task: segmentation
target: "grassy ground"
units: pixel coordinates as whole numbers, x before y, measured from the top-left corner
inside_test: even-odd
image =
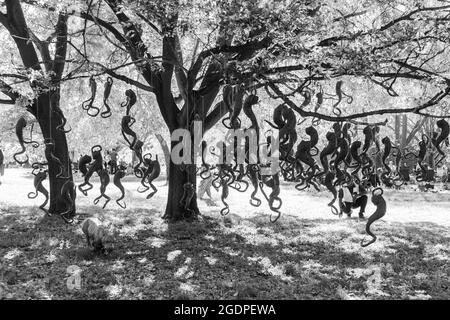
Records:
[[[160,189],[152,200],[146,200],[145,195],[135,192],[138,182],[132,179],[126,182],[127,194],[127,209],[122,210],[111,200],[105,211],[91,202],[99,193],[97,183],[87,198],[78,194],[78,212],[83,216],[94,216],[100,219],[116,237],[116,247],[112,254],[106,257],[94,255],[87,247],[79,226],[67,226],[54,219],[43,218],[42,213],[37,207],[43,199],[30,200],[25,196],[32,188],[32,179],[25,170],[13,169],[6,171],[0,191],[0,298],[27,299],[230,299],[241,298],[278,299],[450,299],[450,194],[446,192],[438,193],[420,193],[409,190],[386,192],[388,211],[384,218],[373,225],[373,230],[379,236],[377,243],[362,249],[359,244],[364,237],[364,220],[333,217],[326,204],[330,195],[326,192],[299,192],[284,184],[281,193],[284,200],[281,219],[273,225],[269,221],[269,211],[265,203],[258,209],[248,205],[249,194],[230,193],[230,214],[223,219],[220,215],[221,204],[219,195],[215,193],[212,201],[199,201],[203,215],[200,222],[168,225],[161,219],[167,191],[162,180],[155,183]],[[81,290],[70,290],[66,284],[68,277],[67,268],[74,265],[81,269]],[[110,185],[107,192],[114,198],[119,196],[115,186]],[[375,210],[370,203],[366,216]]]

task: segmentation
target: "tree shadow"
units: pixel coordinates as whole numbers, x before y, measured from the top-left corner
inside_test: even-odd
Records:
[[[192,223],[182,222],[167,224],[160,218],[161,213],[153,209],[113,210],[103,212],[104,220],[116,234],[115,250],[108,256],[97,255],[86,249],[86,241],[78,226],[69,226],[40,219],[41,213],[28,209],[28,214],[4,215],[0,218],[0,255],[3,259],[3,271],[14,269],[23,276],[13,285],[8,285],[7,290],[14,293],[15,298],[42,298],[42,290],[57,299],[98,299],[117,298],[174,299],[178,298],[201,299],[343,299],[351,298],[394,299],[424,298],[448,299],[450,285],[449,250],[449,229],[432,223],[418,223],[378,222],[375,227],[379,239],[375,244],[364,249],[359,246],[359,241],[364,235],[364,224],[356,221],[330,219],[304,220],[288,215],[275,224],[269,223],[267,213],[244,219],[236,215],[221,217],[217,210]],[[69,265],[78,265],[82,270],[82,290],[72,291],[66,287],[67,274],[66,270]],[[94,206],[86,206],[79,210],[95,215],[102,210]],[[380,270],[380,282],[374,289],[373,284],[376,270]],[[20,212],[27,208],[17,207],[10,210]]]

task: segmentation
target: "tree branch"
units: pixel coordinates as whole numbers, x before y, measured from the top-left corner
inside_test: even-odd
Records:
[[[65,65],[65,60],[67,52],[68,29],[67,24],[68,16],[63,13],[59,13],[58,20],[55,28],[55,32],[57,35],[56,48],[53,63],[52,69],[55,73],[54,79],[57,81],[61,80]]]
[[[175,37],[175,50],[177,63],[175,66],[175,74],[179,91],[184,100],[187,101],[188,97],[187,96],[187,78],[185,73],[184,72],[182,67],[184,63],[183,58],[180,42],[178,34],[176,34]]]
[[[139,31],[128,17],[123,11],[117,0],[105,0],[123,27],[124,35],[124,45],[131,57],[136,63],[137,68],[147,82],[152,88],[157,100],[159,108],[163,118],[171,131],[177,126],[176,119],[176,112],[178,109],[174,101],[172,94],[168,95],[170,88],[166,88],[162,84],[163,80],[162,73],[158,71],[159,67],[155,65],[153,69],[148,63],[143,63],[141,59],[151,60],[152,58],[141,38]],[[167,72],[166,74],[166,84],[167,82]]]
[[[425,103],[419,106],[409,108],[399,109],[398,108],[392,109],[382,109],[359,113],[355,113],[350,115],[344,116],[331,116],[322,114],[315,112],[307,111],[299,107],[291,100],[285,95],[281,91],[275,84],[269,82],[268,85],[277,95],[277,97],[282,99],[286,104],[303,117],[315,117],[324,120],[333,122],[337,122],[348,121],[352,119],[356,119],[369,116],[376,115],[390,114],[409,113],[421,114],[422,110],[430,107],[435,105],[439,102],[450,93],[450,86],[447,86],[446,89],[441,91],[434,96]]]
[[[125,45],[126,45],[127,41],[127,39],[123,36],[121,32],[116,29],[112,24],[100,18],[96,17],[93,16],[85,12],[79,12],[73,11],[67,15],[71,15],[76,16],[83,19],[86,19],[93,22],[109,31],[119,42]]]
[[[21,56],[23,64],[27,68],[31,68],[35,70],[41,70],[38,57],[32,43],[28,41],[29,37],[28,29],[21,5],[19,0],[6,0],[7,14],[7,27],[12,37],[15,42]]]
[[[52,59],[49,51],[48,44],[48,43],[39,39],[34,33],[31,29],[28,30],[30,37],[30,38],[35,44],[41,55],[42,61],[44,65],[46,72],[48,72],[52,70]]]
[[[324,39],[319,42],[316,46],[322,47],[335,45],[339,41],[351,41],[356,39],[359,37],[368,35],[372,33],[381,32],[386,30],[403,21],[412,20],[412,16],[422,12],[437,11],[446,9],[450,8],[450,5],[444,5],[446,6],[429,7],[425,7],[416,9],[396,19],[395,19],[375,30],[368,31],[364,31],[360,30],[355,32],[351,35],[335,36]]]
[[[163,70],[161,74],[162,84],[162,103],[164,104],[165,112],[170,114],[170,122],[173,126],[173,120],[176,120],[176,127],[180,126],[184,126],[188,118],[187,115],[187,107],[185,112],[180,113],[173,96],[171,88],[173,74],[174,72],[174,63],[170,63],[170,61],[177,61],[177,58],[175,50],[176,46],[176,41],[175,36],[172,35],[174,31],[174,27],[178,18],[176,14],[172,18],[163,25],[163,32],[165,35],[163,38],[163,44],[162,53],[163,59],[162,66]],[[189,105],[189,96],[184,104]],[[190,89],[186,88],[187,92]],[[188,95],[190,93],[184,92]],[[176,118],[173,118],[174,114]]]
[[[432,11],[437,11],[450,8],[450,4],[445,6],[431,7],[427,7],[419,8],[408,13],[398,18],[391,21],[380,28],[379,31],[383,31],[402,21],[409,20],[411,20],[413,15],[414,15],[421,12]]]
[[[0,99],[0,104],[14,105],[15,104],[15,100],[8,100]]]
[[[205,119],[220,89],[220,81],[222,77],[220,71],[220,67],[216,61],[211,58],[207,67],[206,72],[200,85],[200,89],[196,93],[199,104],[200,102],[203,110],[198,110],[198,112],[204,120]],[[227,32],[228,25],[225,20],[220,20],[218,35],[216,42],[216,47],[226,46],[230,46],[233,38],[233,34]],[[203,52],[201,52],[192,64],[188,74],[188,82],[193,84],[188,86],[193,87],[198,74],[201,69],[205,57]]]
[[[0,22],[9,32],[10,30],[10,28],[9,23],[7,17],[7,15],[1,12],[0,13]]]
[[[114,68],[108,68],[99,63],[90,63],[96,65],[97,65],[102,68],[103,72],[111,76],[128,84],[136,86],[138,88],[148,92],[154,92],[154,88],[150,86],[147,86],[138,81],[132,79],[124,75],[116,73],[114,70],[116,70],[122,67],[123,66],[121,66]]]
[[[19,96],[18,94],[13,91],[12,87],[2,80],[0,80],[0,91],[5,95],[9,97],[13,100],[15,101]]]

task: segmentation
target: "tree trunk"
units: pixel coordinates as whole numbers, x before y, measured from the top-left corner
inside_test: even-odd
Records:
[[[66,213],[65,217],[70,218],[74,217],[76,213],[75,206],[75,199],[76,195],[75,188],[69,187],[70,198],[72,199],[70,206],[67,201],[67,197],[62,196],[62,189],[65,183],[73,183],[71,163],[68,150],[68,146],[65,133],[57,127],[62,123],[62,119],[59,114],[53,111],[59,107],[60,97],[58,92],[52,91],[40,95],[35,104],[35,115],[39,123],[44,139],[48,139],[54,142],[54,156],[60,160],[64,168],[62,176],[56,177],[61,172],[61,168],[56,162],[51,159],[46,159],[48,163],[48,176],[50,188],[50,202],[49,213],[56,214]]]
[[[402,118],[402,123],[401,140],[401,148],[404,149],[407,145],[407,129],[408,125],[407,120],[407,115],[403,115]]]
[[[188,182],[192,183],[195,191],[196,189],[196,173],[195,166],[186,166],[174,164],[171,158],[170,163],[170,172],[168,186],[168,196],[164,219],[167,219],[172,222],[186,219],[187,220],[194,219],[199,215],[199,211],[197,203],[197,193],[195,193],[191,200],[187,210],[186,211],[180,202],[183,198],[184,192],[184,184]],[[177,143],[172,141],[171,144],[171,151]]]
[[[57,177],[61,172],[61,166],[52,159],[47,156],[48,168],[48,174],[50,185],[50,204],[49,213],[58,214],[64,213],[66,218],[72,218],[75,214],[75,194],[66,138],[65,133],[55,128],[62,123],[62,112],[59,108],[60,92],[59,83],[64,69],[67,50],[67,14],[61,12],[58,17],[58,21],[55,28],[55,40],[54,57],[52,61],[47,43],[42,42],[39,47],[41,55],[39,59],[34,46],[35,41],[30,36],[29,31],[20,1],[16,0],[5,1],[7,11],[6,15],[2,14],[1,22],[9,32],[15,42],[25,68],[43,72],[49,75],[51,70],[52,85],[57,85],[57,89],[51,89],[36,80],[32,81],[31,86],[36,93],[39,89],[43,89],[34,101],[32,106],[28,107],[28,111],[34,115],[39,124],[44,138],[54,143],[53,157],[58,158],[65,170],[62,176]],[[64,186],[68,187],[68,193],[60,194]],[[46,67],[43,71],[41,64]]]
[[[400,115],[396,115],[395,118],[395,142],[396,144],[400,144],[401,141],[400,136]]]
[[[166,184],[170,183],[169,182],[170,164],[170,151],[165,140],[164,139],[161,134],[157,133],[155,135],[160,144],[164,154],[166,169]]]

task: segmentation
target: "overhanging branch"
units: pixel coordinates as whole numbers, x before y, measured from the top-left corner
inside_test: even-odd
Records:
[[[274,91],[278,98],[282,99],[286,104],[303,117],[313,117],[332,122],[337,122],[348,121],[354,119],[362,118],[375,115],[393,114],[412,113],[416,114],[423,115],[424,110],[432,106],[436,105],[445,97],[449,95],[450,91],[450,87],[449,85],[443,90],[438,93],[426,102],[419,106],[408,108],[403,108],[383,109],[368,111],[360,113],[355,113],[350,115],[342,116],[331,116],[315,112],[305,110],[299,107],[288,97],[282,93],[280,89],[274,84],[268,81],[268,86]]]

